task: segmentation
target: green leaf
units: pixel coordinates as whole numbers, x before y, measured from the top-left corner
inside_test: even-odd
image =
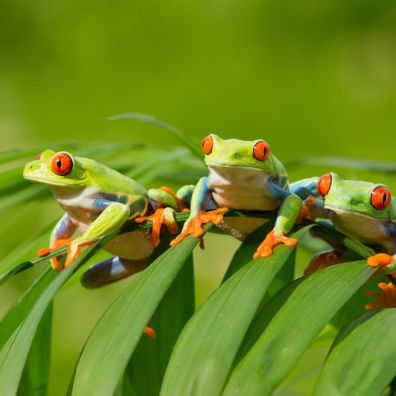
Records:
[[[189,148],[192,153],[198,158],[202,159],[202,152],[197,148],[201,146],[179,129],[161,120],[156,119],[154,116],[142,113],[134,112],[127,112],[121,114],[115,115],[108,118],[110,120],[133,120],[156,126],[169,131],[182,143]]]
[[[49,195],[49,191],[44,186],[40,185],[32,185],[5,196],[0,198],[0,211],[4,211],[24,203],[25,202],[40,198]]]
[[[335,340],[335,344],[324,365],[314,395],[325,395],[334,394],[342,396],[357,395],[381,395],[384,389],[396,375],[396,339],[395,335],[396,319],[396,308],[390,308],[379,311],[369,312],[350,325],[342,335]]]
[[[114,391],[121,376],[139,340],[143,334],[143,329],[148,323],[158,305],[198,242],[195,238],[189,237],[176,247],[169,249],[140,274],[120,295],[100,318],[87,341],[76,368],[72,392],[73,396],[98,395],[110,395]]]
[[[366,258],[375,254],[374,250],[366,246],[360,242],[339,232],[332,228],[329,224],[320,222],[322,223],[317,223],[311,228],[312,234],[313,232],[317,238],[322,236],[324,240],[332,239],[332,240],[341,244],[356,253],[360,255],[361,257]]]
[[[360,158],[354,158],[338,156],[307,156],[294,161],[291,161],[285,164],[286,168],[304,165],[308,165],[312,166],[321,165],[332,167],[347,169],[353,169],[365,171],[372,171],[384,173],[396,173],[396,162],[389,162],[370,160],[364,160]]]
[[[147,337],[142,337],[127,367],[126,373],[129,377],[134,388],[139,395],[152,396],[158,396],[166,367],[174,345],[185,324],[194,312],[194,288],[193,263],[191,255],[167,292],[156,310],[149,325],[154,328],[157,334],[156,338],[150,339]]]
[[[161,396],[186,395],[209,395],[214,396],[220,394],[228,375],[236,354],[250,323],[265,295],[266,291],[272,280],[285,263],[294,250],[283,246],[278,246],[270,258],[253,260],[244,266],[219,287],[205,302],[199,310],[186,325],[176,345],[170,360],[161,391]],[[294,238],[301,239],[305,232],[306,228],[293,234]]]
[[[18,391],[18,396],[24,396],[28,395],[33,396],[43,396],[47,395],[49,375],[49,371],[51,359],[51,332],[52,322],[53,304],[50,304],[48,307],[41,320],[33,340],[32,344],[23,372]]]
[[[23,170],[23,166],[18,165],[18,166],[12,168],[2,172],[0,172],[0,196],[8,195],[18,190],[30,185],[30,183],[22,177]]]
[[[12,251],[4,258],[0,262],[0,285],[4,282],[11,276],[21,272],[29,268],[33,267],[34,264],[30,261],[19,262],[22,260],[27,259],[36,249],[37,251],[40,247],[47,246],[49,237],[48,234],[49,230],[53,228],[53,223],[49,226],[48,226],[38,234],[31,237],[22,242],[18,247]],[[48,259],[46,257],[43,261]]]
[[[305,279],[300,283],[274,317],[258,340],[234,370],[224,391],[225,396],[238,394],[255,395],[270,395],[289,372],[320,331],[339,309],[353,294],[360,287],[366,282],[375,271],[367,266],[366,261],[358,261],[330,267],[316,272]]]
[[[261,335],[272,319],[289,297],[295,289],[301,282],[304,278],[300,278],[290,283],[283,288],[279,288],[278,292],[269,300],[264,300],[264,303],[260,307],[258,311],[250,325],[248,330],[240,347],[234,363],[234,367],[244,357]],[[295,254],[292,254],[282,269],[277,275],[286,268],[290,265],[293,269],[292,262],[295,258]]]
[[[54,143],[49,143],[33,146],[22,148],[11,149],[0,151],[0,164],[1,164],[17,160],[35,156],[40,153],[46,149],[50,148],[55,150],[59,148],[60,149],[71,149],[76,148],[77,144],[73,142],[58,142]]]
[[[50,268],[46,269],[22,297],[20,301],[12,308],[8,312],[1,322],[0,327],[0,388],[5,395],[12,395],[16,393],[20,379],[34,335],[41,319],[59,288],[68,280],[81,264],[85,261],[98,245],[98,243],[96,243],[86,249],[72,267],[64,270],[60,273]]]
[[[241,268],[252,260],[253,255],[256,250],[258,245],[263,241],[265,235],[270,232],[274,225],[274,221],[269,221],[259,227],[247,236],[246,238],[236,251],[228,267],[223,279],[223,283],[225,281],[238,271]]]

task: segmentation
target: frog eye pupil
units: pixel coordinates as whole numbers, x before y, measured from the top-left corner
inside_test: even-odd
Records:
[[[57,166],[60,170],[61,168],[62,162],[59,158],[56,163]]]

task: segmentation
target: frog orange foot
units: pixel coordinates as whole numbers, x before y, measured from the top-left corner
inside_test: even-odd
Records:
[[[366,293],[369,297],[374,297],[377,301],[364,305],[367,310],[378,308],[383,308],[396,307],[396,286],[391,283],[379,282],[378,286],[382,291],[377,293],[377,292],[370,291]]]
[[[379,253],[369,257],[367,260],[367,262],[369,266],[374,268],[379,266],[381,267],[385,267],[393,263],[393,256],[388,254],[383,253]]]
[[[185,228],[176,238],[171,241],[170,246],[176,246],[189,235],[191,235],[196,238],[202,237],[204,233],[203,225],[209,223],[218,224],[223,221],[223,215],[222,213],[226,212],[229,208],[223,207],[211,211],[198,213],[192,218],[190,220]]]
[[[275,246],[279,244],[284,244],[289,247],[292,247],[296,245],[298,241],[296,239],[288,237],[283,235],[279,236],[275,234],[274,230],[270,231],[264,240],[259,246],[253,256],[254,259],[261,257],[265,258],[271,255]]]
[[[52,243],[52,247],[50,248],[42,248],[37,251],[37,256],[42,257],[44,257],[49,254],[63,246],[68,245],[70,244],[72,240],[70,239],[57,239]],[[58,257],[52,257],[50,260],[51,264],[53,268],[59,271],[64,270],[65,266],[59,262],[61,256],[56,256]]]
[[[43,257],[49,254],[55,250],[66,245],[68,246],[67,256],[66,257],[65,264],[63,265],[59,262],[59,257],[51,257],[50,261],[53,268],[60,271],[71,266],[74,261],[80,256],[81,252],[81,248],[87,246],[91,245],[94,241],[90,241],[79,244],[73,244],[73,239],[58,239],[53,242],[51,248],[43,248],[38,250],[37,254],[39,257]]]
[[[151,242],[154,247],[158,246],[160,242],[160,234],[162,225],[163,223],[172,234],[176,234],[178,231],[178,227],[175,220],[173,216],[173,209],[169,208],[157,208],[153,214],[146,216],[137,217],[134,221],[140,224],[146,221],[152,221]]]
[[[327,251],[321,252],[314,255],[310,262],[308,266],[304,271],[304,275],[307,275],[317,271],[317,270],[325,268],[336,264],[341,263],[340,254],[334,250],[329,250]]]

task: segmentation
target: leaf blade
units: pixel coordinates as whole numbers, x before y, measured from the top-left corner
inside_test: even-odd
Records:
[[[396,340],[394,336],[394,329],[396,325],[396,308],[388,308],[377,312],[365,314],[349,327],[347,335],[334,346],[326,361],[319,378],[314,394],[318,396],[331,394],[344,395],[358,394],[379,395],[396,374],[396,363],[394,357],[396,353]]]
[[[197,148],[200,145],[191,140],[191,138],[187,137],[185,133],[179,129],[164,121],[158,119],[151,115],[137,112],[127,112],[124,113],[108,117],[109,120],[133,120],[156,126],[166,130],[170,132],[183,144],[190,149],[191,153],[198,158],[202,159],[202,152]]]
[[[109,395],[114,391],[131,355],[143,333],[144,326],[146,326],[162,297],[171,284],[198,241],[190,237],[174,248],[168,250],[156,260],[134,280],[129,287],[125,289],[102,316],[89,336],[76,368],[72,392],[72,396],[83,395]],[[134,322],[129,322],[132,317]],[[106,340],[105,346],[102,341]]]
[[[149,324],[156,331],[157,335],[153,340],[146,337],[142,337],[127,367],[126,372],[137,394],[148,396],[154,396],[158,395],[166,368],[174,345],[180,333],[188,319],[194,314],[194,288],[193,265],[192,257],[189,257],[173,283],[164,296],[156,310],[152,319]]]
[[[34,335],[42,317],[52,300],[55,294],[59,289],[73,274],[78,268],[90,255],[99,244],[95,243],[86,249],[72,267],[66,269],[59,273],[50,268],[46,269],[42,274],[23,296],[21,300],[8,312],[1,322],[0,331],[0,387],[5,394],[12,395],[16,393],[18,385],[29,351]]]
[[[226,281],[205,302],[185,327],[176,345],[168,366],[161,391],[162,396],[180,394],[209,395],[216,395],[220,394],[240,344],[249,325],[258,307],[265,295],[267,288],[288,257],[292,254],[293,250],[284,246],[279,246],[269,258],[252,261],[244,266]],[[300,239],[307,229],[303,229],[294,234],[294,238]],[[234,310],[237,305],[239,310]]]
[[[234,395],[238,393],[253,395],[270,395],[308,347],[318,333],[337,311],[361,285],[365,283],[374,272],[364,261],[358,261],[331,267],[316,272],[308,277],[298,285],[288,299],[277,313],[255,344],[234,370],[228,382],[224,392],[225,396]],[[310,320],[306,320],[307,314]],[[287,332],[282,330],[288,328]]]

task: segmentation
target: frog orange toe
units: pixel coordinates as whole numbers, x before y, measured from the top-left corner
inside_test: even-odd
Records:
[[[365,307],[367,310],[378,308],[383,308],[396,307],[396,286],[391,283],[379,282],[378,286],[381,290],[379,293],[370,291],[366,293],[368,296],[376,298],[376,302],[366,304]]]
[[[57,239],[52,242],[52,247],[50,248],[42,248],[37,251],[37,256],[42,257],[43,257],[49,254],[55,250],[63,246],[68,245],[70,244],[72,240],[70,239]],[[59,262],[59,257],[51,257],[50,260],[51,266],[55,269],[59,271],[63,270],[66,267]]]
[[[369,266],[374,268],[379,266],[384,267],[390,265],[393,261],[393,256],[388,254],[383,253],[379,253],[372,256],[370,256],[367,260],[367,262]]]
[[[92,245],[95,241],[87,241],[82,243],[78,243],[74,242],[69,242],[68,245],[69,246],[64,267],[68,269],[81,254],[81,248]]]
[[[157,247],[160,242],[160,234],[164,209],[163,208],[159,208],[152,214],[148,216],[144,216],[138,217],[134,221],[138,223],[142,223],[145,221],[152,221],[151,242],[153,247]]]
[[[229,209],[227,208],[223,207],[210,211],[197,213],[194,217],[190,219],[187,225],[183,230],[176,238],[171,241],[170,246],[176,246],[189,235],[191,235],[196,238],[202,237],[204,233],[203,225],[208,223],[219,224],[223,219],[223,213]]]
[[[260,257],[265,258],[270,256],[273,252],[274,247],[279,244],[283,244],[289,247],[293,247],[297,244],[298,240],[283,235],[279,236],[275,234],[274,230],[270,231],[264,240],[259,246],[255,253],[254,252],[253,258],[256,259]]]
[[[162,224],[166,226],[169,232],[173,234],[177,233],[178,227],[175,221],[173,216],[170,215],[169,209],[173,212],[171,208],[158,208],[154,213],[148,216],[143,216],[135,218],[135,222],[139,223],[143,223],[145,221],[152,221],[151,242],[153,247],[157,247],[160,242],[160,235]]]
[[[156,333],[154,329],[150,327],[146,326],[145,326],[143,331],[147,336],[151,338],[155,338],[156,337]]]

